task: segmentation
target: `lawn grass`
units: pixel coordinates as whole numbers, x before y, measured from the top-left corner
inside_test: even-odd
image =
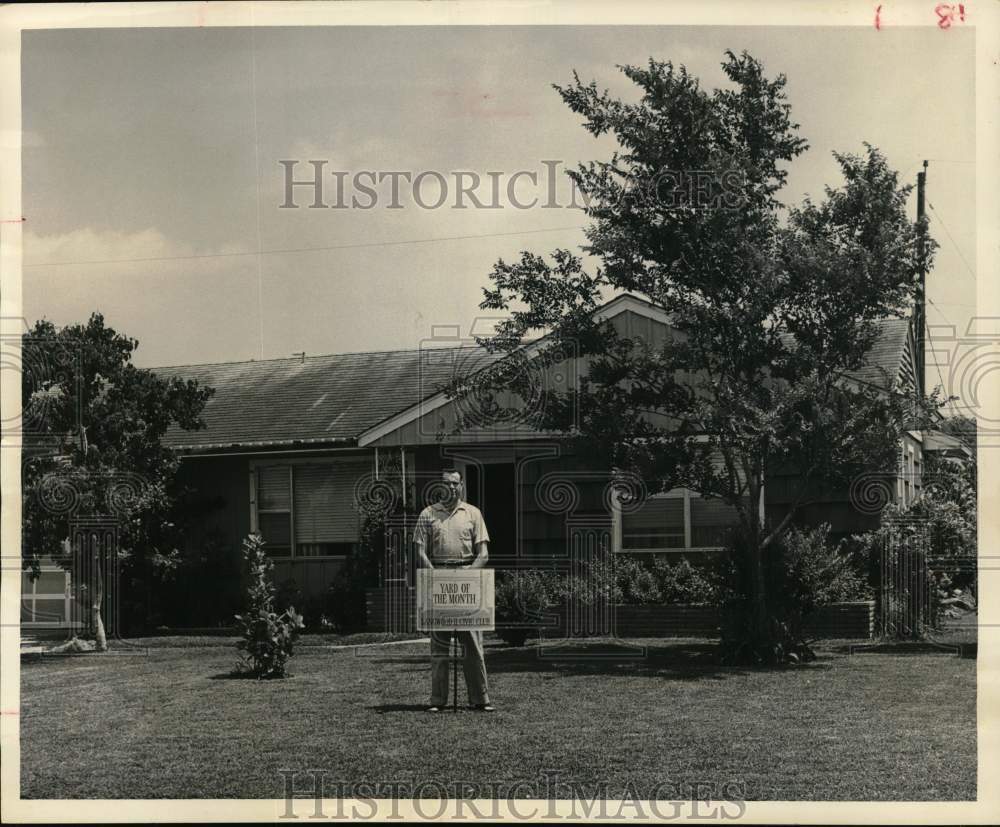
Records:
[[[385,783],[465,780],[482,788],[538,780],[544,770],[591,790],[606,781],[608,798],[628,790],[645,798],[659,784],[670,784],[684,798],[695,783],[738,784],[747,800],[970,800],[976,797],[976,661],[940,654],[849,654],[830,647],[812,664],[783,670],[723,668],[715,663],[714,647],[706,642],[654,640],[638,659],[579,657],[608,649],[595,644],[575,647],[565,659],[541,657],[535,647],[488,646],[486,655],[496,713],[424,713],[429,685],[427,645],[416,643],[361,649],[300,648],[291,662],[292,679],[266,682],[226,679],[235,662],[235,651],[218,647],[146,648],[143,653],[24,659],[21,674],[21,795],[28,798],[281,798],[285,792],[279,770],[325,769],[328,781]]]

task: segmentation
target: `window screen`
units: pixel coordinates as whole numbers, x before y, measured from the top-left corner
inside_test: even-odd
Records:
[[[720,500],[692,496],[690,502],[692,533],[692,547],[718,547],[726,544],[730,530],[739,522],[738,513],[735,507]]]
[[[290,509],[291,499],[289,472],[288,466],[269,466],[258,469],[258,511],[279,510],[286,511]]]
[[[628,549],[685,548],[684,513],[684,501],[682,497],[674,497],[668,498],[654,497],[647,500],[637,512],[623,515],[622,530],[622,546]]]
[[[296,545],[355,543],[359,537],[359,515],[354,502],[354,492],[357,480],[370,470],[369,462],[338,463],[294,466],[294,503],[295,537]]]

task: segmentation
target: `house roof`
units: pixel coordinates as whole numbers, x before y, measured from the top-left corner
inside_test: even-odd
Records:
[[[501,357],[476,346],[357,353],[154,368],[156,375],[192,379],[216,390],[203,411],[204,429],[189,432],[173,426],[164,437],[164,444],[179,450],[203,450],[242,447],[268,447],[322,443],[355,444],[359,434],[437,391],[454,377],[485,366]]]
[[[923,451],[928,452],[935,452],[949,456],[972,457],[973,453],[969,445],[957,437],[939,430],[929,430],[922,433],[923,443]]]
[[[239,448],[274,448],[325,444],[348,446],[369,444],[380,434],[447,401],[440,389],[452,379],[486,367],[504,356],[473,346],[370,352],[154,368],[157,375],[195,380],[216,390],[202,413],[206,428],[191,432],[172,427],[164,437],[165,444],[178,450],[198,452]],[[883,333],[871,353],[870,364],[850,376],[857,380],[883,387],[899,378],[909,356],[909,319],[892,319],[881,322]],[[665,311],[634,296],[626,295],[615,298],[597,311],[603,319],[628,309],[664,321]]]
[[[884,319],[879,324],[881,330],[880,336],[869,353],[866,365],[859,370],[849,374],[853,379],[884,388],[898,379],[906,380],[905,372],[912,370],[912,356],[910,338],[910,318]]]

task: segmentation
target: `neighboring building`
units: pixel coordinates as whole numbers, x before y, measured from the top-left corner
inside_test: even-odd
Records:
[[[204,410],[205,430],[169,432],[166,442],[182,456],[182,480],[198,492],[192,507],[200,516],[189,542],[213,547],[231,556],[233,564],[220,570],[238,571],[240,541],[252,530],[263,534],[275,564],[275,581],[293,580],[308,595],[320,595],[361,541],[362,504],[378,496],[371,486],[379,479],[407,480],[396,492],[405,513],[414,514],[433,496],[442,467],[458,467],[466,473],[468,500],[482,508],[492,537],[490,554],[493,565],[543,565],[566,557],[570,521],[589,520],[606,532],[613,552],[695,554],[719,548],[736,515],[730,506],[683,489],[651,497],[637,513],[622,515],[607,498],[607,477],[587,469],[552,439],[524,422],[499,423],[479,414],[468,400],[449,399],[437,389],[455,378],[495,363],[498,358],[481,348],[443,341],[421,349],[159,368],[157,374],[192,379],[217,390]],[[853,379],[881,386],[914,383],[914,341],[908,319],[886,321],[869,365]],[[625,294],[597,311],[623,334],[643,337],[654,344],[670,334],[666,312],[636,297]],[[877,509],[857,509],[850,492],[839,492],[803,509],[802,521],[831,523],[836,536],[864,530],[878,523]],[[919,488],[923,437],[909,432],[901,445],[901,474],[890,482],[896,496],[908,502]],[[768,482],[766,497],[769,516],[778,518],[791,499],[795,478],[778,476]],[[572,386],[581,367],[575,357],[539,372],[538,381],[548,388]]]

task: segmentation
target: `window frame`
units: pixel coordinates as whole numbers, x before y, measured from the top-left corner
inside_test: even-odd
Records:
[[[631,548],[624,545],[624,516],[617,498],[612,498],[613,545],[615,553],[636,554],[676,554],[714,552],[722,550],[725,546],[692,546],[693,527],[691,516],[691,499],[704,499],[701,493],[685,488],[677,488],[666,492],[661,492],[650,496],[649,499],[683,499],[684,531],[684,547]]]
[[[22,609],[30,605],[30,612],[31,620],[21,620],[20,625],[26,628],[53,627],[64,628],[73,627],[71,577],[70,572],[57,565],[41,565],[39,574],[63,574],[64,590],[60,593],[37,592],[38,587],[41,577],[34,579],[29,576],[30,592],[25,591],[24,577],[28,572],[22,572],[21,595],[21,603]],[[63,613],[60,620],[38,620],[37,600],[63,600]]]
[[[250,460],[249,465],[250,509],[251,533],[259,533],[259,514],[289,514],[289,553],[285,555],[267,555],[272,561],[284,562],[345,560],[350,553],[318,555],[297,555],[298,544],[295,531],[295,515],[294,466],[299,465],[328,465],[332,466],[346,464],[353,460],[363,460],[368,458],[355,455],[348,457],[330,458],[324,457],[268,459]],[[259,469],[267,467],[287,467],[288,468],[289,502],[289,509],[260,509],[258,505],[258,495],[257,486]]]

